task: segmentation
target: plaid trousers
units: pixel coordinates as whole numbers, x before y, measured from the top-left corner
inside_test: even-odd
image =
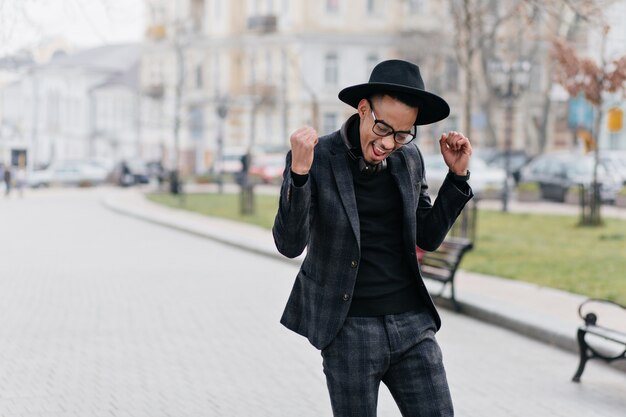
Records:
[[[387,386],[404,417],[452,417],[454,413],[440,348],[435,338],[435,323],[428,311],[373,317],[348,317],[338,335],[322,352],[323,362],[334,417],[376,417],[379,387],[381,381]]]

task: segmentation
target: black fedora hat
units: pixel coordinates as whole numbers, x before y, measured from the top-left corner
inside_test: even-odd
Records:
[[[444,119],[450,114],[450,107],[444,99],[432,93],[426,91],[418,65],[402,60],[387,60],[376,65],[372,71],[369,82],[348,87],[339,92],[338,98],[356,109],[361,99],[367,98],[377,94],[390,94],[397,93],[410,96],[418,103],[418,115],[414,124],[423,125],[433,123]]]

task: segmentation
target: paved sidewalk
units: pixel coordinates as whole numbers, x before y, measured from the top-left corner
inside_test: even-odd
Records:
[[[576,310],[585,297],[537,285],[469,272],[461,270],[457,272],[456,288],[458,300],[462,307],[463,313],[490,323],[505,327],[530,337],[577,353],[576,330],[581,321]],[[140,191],[131,189],[126,190],[111,190],[103,200],[104,205],[115,211],[151,222],[215,240],[226,244],[245,249],[286,262],[298,264],[302,261],[303,255],[295,259],[288,259],[279,254],[275,248],[271,234],[267,229],[222,219],[209,217],[187,211],[165,207],[148,201]],[[608,317],[603,313],[601,320],[624,327],[623,317],[616,316]],[[614,362],[612,366],[626,371],[626,362]],[[522,211],[524,207],[517,204],[511,204],[511,211]],[[620,218],[624,211],[612,210],[611,215]],[[439,292],[435,284],[427,283],[433,292]],[[549,203],[545,206],[553,212],[558,213]],[[449,307],[445,299],[439,303],[445,307]],[[595,360],[591,366],[595,366]]]

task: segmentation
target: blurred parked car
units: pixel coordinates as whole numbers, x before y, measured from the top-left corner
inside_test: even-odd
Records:
[[[122,186],[129,186],[149,183],[150,175],[149,167],[146,161],[136,159],[131,160],[124,160],[116,164],[113,174],[113,180],[115,184]]]
[[[55,185],[68,186],[87,186],[103,184],[106,181],[108,172],[105,168],[87,161],[75,160],[69,160],[65,161],[60,161],[56,162],[46,169],[42,170],[36,170],[29,173],[27,177],[27,182],[29,186],[35,188]]]
[[[575,153],[550,153],[537,156],[526,166],[521,170],[521,181],[528,182],[535,182],[539,184],[541,198],[563,202],[566,198],[568,189],[582,185],[589,187],[593,181],[594,155],[583,155]],[[600,195],[603,202],[613,202],[621,186],[621,178],[607,167],[606,161],[600,160],[598,167],[598,181],[600,185]]]
[[[423,154],[424,159],[425,179],[428,185],[428,190],[431,195],[436,195],[442,184],[449,170],[441,155],[433,153],[429,154]]]
[[[260,182],[266,184],[279,184],[282,180],[282,175],[285,168],[285,154],[263,154],[253,156],[252,161],[252,165],[250,166],[248,174],[251,180],[255,182]]]
[[[622,185],[626,186],[626,151],[618,151],[613,150],[609,151],[604,151],[599,154],[600,159],[604,162],[608,169],[615,173],[621,178]]]
[[[516,184],[519,182],[521,174],[521,169],[530,162],[531,158],[524,150],[511,150],[509,157],[509,171]],[[505,170],[507,156],[505,151],[498,151],[488,159],[484,159],[488,165],[497,167],[503,170]]]
[[[469,182],[475,195],[480,198],[500,198],[504,189],[506,174],[504,169],[496,165],[490,165],[480,158],[472,156],[470,160],[470,165],[469,169],[471,173]],[[513,189],[514,183],[513,177],[509,177],[508,182],[509,191]]]
[[[488,165],[480,158],[472,156],[469,169],[471,173],[469,183],[475,195],[480,198],[496,198],[501,195],[504,185],[505,171],[497,167],[493,167]],[[437,193],[449,171],[448,167],[445,163],[441,154],[423,154],[424,158],[426,178],[430,194],[433,195]],[[512,186],[512,183],[508,185]]]
[[[212,167],[212,173],[219,173],[236,175],[241,173],[243,167],[242,158],[246,153],[246,149],[233,148],[231,149],[225,149],[221,158],[222,159],[216,159]]]

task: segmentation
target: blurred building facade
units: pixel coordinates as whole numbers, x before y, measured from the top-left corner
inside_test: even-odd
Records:
[[[35,63],[32,55],[21,50],[19,53],[0,59],[0,164],[10,164],[18,159],[19,155],[22,154],[28,145],[28,139],[21,134],[19,125],[11,117],[14,103],[3,97],[15,97],[18,93],[20,80]]]
[[[289,133],[305,124],[313,125],[321,135],[336,130],[354,110],[337,100],[337,93],[346,86],[367,81],[371,69],[382,60],[396,58],[411,60],[420,66],[428,89],[443,96],[451,106],[451,117],[435,125],[420,127],[418,140],[422,149],[435,149],[437,136],[446,129],[466,130],[476,146],[503,149],[507,132],[504,114],[504,102],[493,93],[493,78],[487,69],[490,59],[528,60],[531,64],[529,85],[514,103],[511,147],[531,153],[571,147],[575,142],[575,129],[568,125],[569,97],[552,82],[551,36],[568,37],[583,52],[598,44],[593,25],[586,24],[563,5],[562,13],[546,12],[530,5],[517,21],[508,21],[491,34],[484,33],[472,64],[464,67],[459,62],[460,43],[464,35],[450,6],[461,3],[430,0],[325,0],[317,2],[298,0],[152,0],[145,3],[148,23],[142,45],[111,45],[72,53],[55,41],[26,60],[13,59],[10,65],[0,60],[0,159],[14,159],[17,152],[26,153],[29,166],[42,166],[59,159],[100,158],[116,162],[127,157],[162,161],[168,169],[179,168],[183,174],[204,173],[212,169],[220,155],[232,151],[285,151],[289,146]],[[626,16],[626,6],[617,3],[611,16],[614,33],[608,49],[616,56],[623,48],[620,18]],[[517,1],[492,2],[478,17],[483,22],[498,22]],[[626,146],[626,140],[603,134],[600,146]],[[471,108],[465,106],[468,73],[473,77]],[[624,106],[621,96],[608,99],[607,105]]]
[[[449,45],[432,49],[432,43],[437,40],[446,14],[432,1],[365,1],[357,0],[309,2],[280,0],[268,1],[233,0],[162,0],[151,4],[148,34],[142,57],[141,83],[146,103],[143,108],[146,125],[143,132],[154,146],[160,142],[168,160],[176,153],[169,149],[177,126],[167,121],[175,119],[176,103],[180,104],[179,146],[180,150],[180,165],[190,171],[202,172],[208,169],[222,148],[287,149],[290,132],[304,124],[314,125],[320,134],[326,134],[338,128],[353,111],[337,99],[337,93],[345,86],[366,81],[375,64],[385,59],[408,58],[421,65],[428,88],[443,94],[454,103],[458,78],[456,65],[450,57]],[[446,122],[454,127],[455,114]],[[445,65],[452,65],[452,71],[445,69]]]
[[[138,136],[134,127],[138,125],[138,99],[136,77],[131,74],[138,71],[139,45],[114,45],[90,49],[72,54],[53,54],[49,62],[42,64],[34,63],[23,68],[19,76],[3,88],[1,97],[2,109],[1,122],[4,130],[10,132],[2,138],[5,160],[8,152],[12,163],[17,153],[25,154],[29,168],[45,166],[56,160],[98,158],[116,159],[136,155]],[[122,82],[134,79],[135,85]]]

